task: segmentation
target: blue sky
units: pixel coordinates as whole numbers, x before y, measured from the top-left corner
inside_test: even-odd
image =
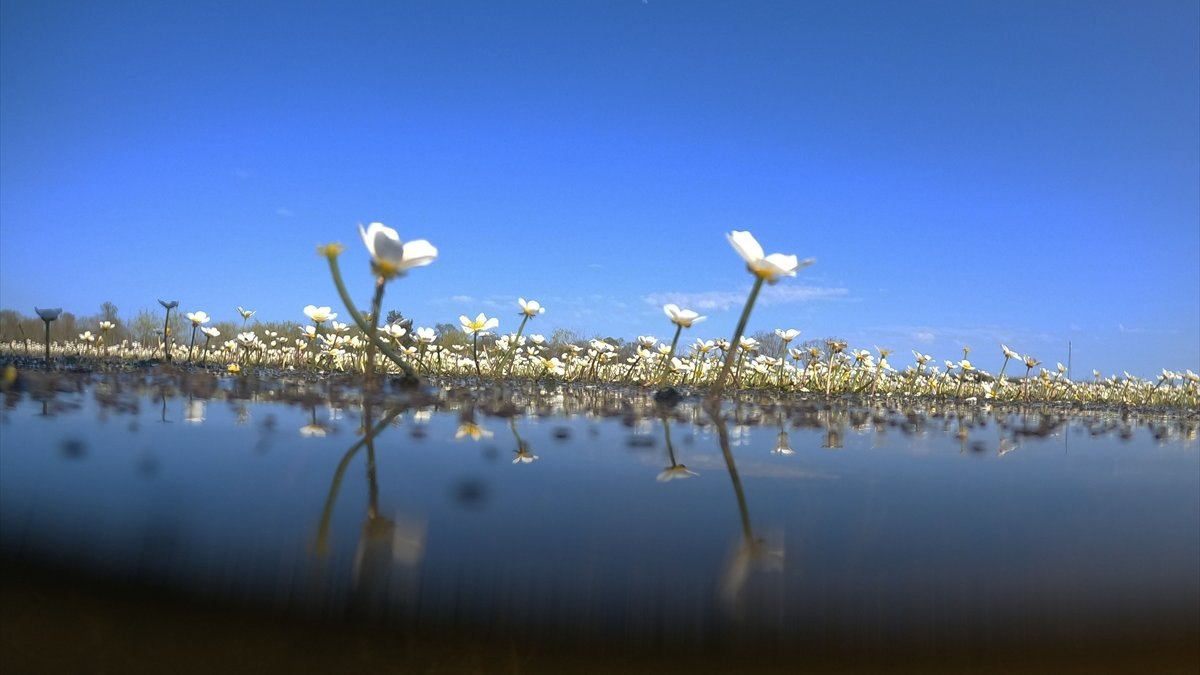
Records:
[[[769,251],[817,258],[817,263],[765,292],[751,319],[750,332],[791,326],[805,339],[839,336],[855,347],[892,347],[901,366],[912,349],[955,360],[966,343],[977,366],[998,370],[1001,342],[1054,366],[1072,344],[1074,374],[1200,369],[1200,6],[1194,1],[867,2],[839,3],[673,0],[328,2],[72,2],[1,0],[0,13],[0,307],[31,313],[35,304],[91,315],[109,300],[128,318],[163,297],[232,321],[238,304],[266,319],[303,321],[305,304],[339,304],[316,244],[342,241],[347,282],[366,307],[372,284],[356,225],[378,220],[440,248],[440,259],[390,286],[384,303],[427,326],[483,311],[515,331],[518,295],[548,307],[529,329],[547,334],[561,326],[590,335],[671,337],[661,305],[671,301],[709,316],[684,337],[729,337],[751,280],[723,233],[749,229]]]

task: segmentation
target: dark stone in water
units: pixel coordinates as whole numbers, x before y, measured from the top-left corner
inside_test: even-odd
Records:
[[[668,408],[674,407],[682,401],[683,397],[681,393],[673,387],[669,387],[664,389],[656,391],[653,396],[655,403],[660,406]]]

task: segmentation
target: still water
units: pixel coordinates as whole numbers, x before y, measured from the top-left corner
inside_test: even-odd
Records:
[[[438,389],[370,396],[333,382],[289,383],[175,374],[41,376],[29,373],[8,392],[0,423],[0,548],[5,558],[102,579],[331,620],[363,620],[398,631],[467,631],[521,641],[595,641],[616,645],[747,646],[779,653],[997,649],[1082,642],[1184,640],[1186,653],[1200,627],[1200,453],[1196,414],[959,406],[928,402],[834,403],[750,397],[712,412],[698,398],[663,407],[647,391],[584,386],[491,388],[449,383]]]

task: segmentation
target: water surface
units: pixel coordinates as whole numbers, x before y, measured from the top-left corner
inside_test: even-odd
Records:
[[[1195,414],[944,406],[938,402],[837,403],[750,397],[713,414],[692,398],[672,407],[655,406],[650,392],[587,386],[490,388],[465,385],[368,397],[334,383],[247,383],[201,375],[82,376],[55,380],[30,376],[8,393],[0,427],[0,546],[6,559],[243,606],[265,607],[322,619],[365,621],[397,631],[464,631],[517,641],[675,646],[697,653],[721,645],[779,654],[997,650],[1116,641],[1194,645],[1200,621],[1200,468]]]

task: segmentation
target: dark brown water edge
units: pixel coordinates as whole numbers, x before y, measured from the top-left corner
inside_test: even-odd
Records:
[[[1200,665],[1200,626],[1193,620],[1159,622],[1153,629],[1132,624],[1124,634],[991,640],[986,642],[945,642],[937,645],[897,642],[866,648],[812,641],[770,645],[715,641],[700,645],[653,638],[616,643],[604,636],[549,639],[469,626],[397,626],[366,620],[328,619],[205,598],[128,581],[116,582],[46,565],[32,565],[6,558],[0,563],[0,667],[11,673],[274,673],[317,672],[424,673],[847,673],[870,672],[911,673],[1195,673]]]
[[[661,388],[608,382],[454,377],[427,377],[416,383],[394,374],[368,384],[363,374],[252,368],[234,376],[215,365],[185,365],[155,360],[143,361],[67,357],[57,361],[48,370],[40,359],[8,355],[0,358],[0,390],[10,405],[24,396],[48,402],[60,393],[80,393],[95,386],[99,404],[121,406],[121,399],[150,393],[165,399],[184,397],[212,400],[275,402],[293,405],[369,405],[395,410],[468,404],[483,414],[505,418],[523,414],[543,415],[587,413],[605,417],[637,415],[662,416],[684,403],[684,408],[712,410],[714,402],[706,388],[677,387]],[[1055,400],[1026,402],[959,399],[949,396],[884,396],[848,395],[827,397],[821,394],[770,389],[725,390],[719,401],[737,424],[777,423],[780,415],[796,415],[792,422],[805,427],[804,414],[820,410],[859,411],[848,421],[856,426],[885,423],[867,411],[909,414],[908,427],[924,415],[960,417],[983,412],[999,415],[1036,413],[1038,428],[1023,429],[1022,434],[1048,435],[1069,419],[1085,421],[1091,433],[1127,433],[1132,426],[1150,425],[1157,439],[1167,435],[1195,439],[1200,428],[1200,409],[1174,406],[1137,406]]]

